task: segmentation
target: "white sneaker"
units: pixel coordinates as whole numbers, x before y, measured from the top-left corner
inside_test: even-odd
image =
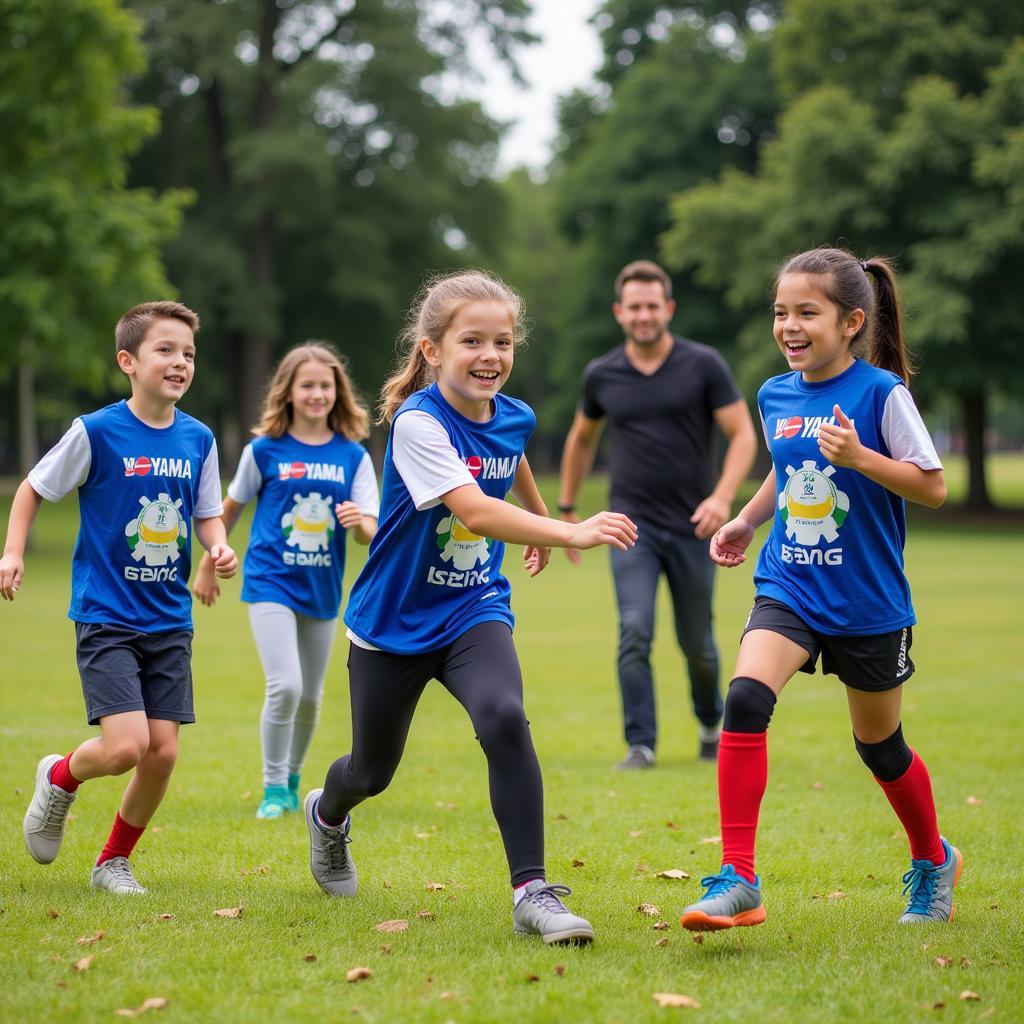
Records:
[[[568,886],[557,884],[552,885],[541,879],[535,879],[527,884],[525,894],[515,907],[513,913],[514,931],[518,934],[538,934],[546,944],[587,944],[594,940],[594,931],[589,922],[571,913],[559,897],[569,895],[571,891]]]
[[[63,838],[67,816],[71,803],[76,799],[77,793],[69,793],[51,783],[49,778],[52,767],[64,759],[59,754],[44,756],[37,765],[35,780],[35,791],[23,821],[23,833],[26,846],[31,857],[39,863],[46,864],[53,862],[59,853]]]
[[[344,823],[344,827],[328,828],[317,821],[316,804],[323,791],[320,787],[310,791],[304,799],[304,811],[310,838],[310,866],[311,872],[318,885],[329,895],[340,897],[354,897],[359,884],[356,869],[348,849],[349,839],[349,819]]]
[[[106,890],[118,894],[145,894],[148,890],[139,883],[134,876],[129,861],[126,857],[113,857],[92,868],[90,883],[91,888]]]

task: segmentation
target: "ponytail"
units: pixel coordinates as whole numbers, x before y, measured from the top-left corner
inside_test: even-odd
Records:
[[[874,365],[894,373],[907,385],[914,372],[905,345],[902,327],[902,316],[894,270],[890,262],[884,258],[877,257],[867,260],[863,265],[865,273],[875,280],[875,301],[868,359]]]
[[[408,347],[405,362],[388,377],[382,387],[377,420],[377,425],[386,425],[390,423],[398,409],[411,394],[428,386],[434,379],[434,370],[427,362],[419,346],[418,339],[406,339],[405,343]]]

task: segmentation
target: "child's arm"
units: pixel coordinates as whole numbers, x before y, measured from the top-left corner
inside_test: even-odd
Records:
[[[715,563],[724,567],[735,567],[745,561],[745,551],[759,526],[773,517],[776,505],[776,476],[774,466],[756,493],[735,518],[723,525],[712,537],[710,547],[710,556]]]
[[[212,606],[220,595],[220,591],[215,564],[209,552],[204,552],[198,566],[192,588],[193,593],[203,605]],[[223,512],[221,517],[224,527],[225,540],[240,517],[245,505],[227,496],[223,499]]]
[[[521,459],[511,489],[511,494],[523,509],[536,515],[546,517],[550,514],[541,496],[525,454]],[[535,576],[545,568],[550,559],[551,546],[526,545],[523,554],[524,564],[530,577]]]
[[[832,464],[856,470],[900,497],[931,508],[940,508],[948,494],[942,469],[923,469],[914,463],[894,460],[862,445],[853,422],[835,405],[833,412],[839,425],[822,424],[819,430],[819,447],[822,453]]]
[[[364,514],[356,503],[352,501],[346,501],[335,505],[335,515],[340,525],[350,532],[355,541],[364,546],[369,544],[376,532],[378,524],[378,517]]]
[[[194,532],[195,536],[206,549],[211,557],[216,577],[224,579],[233,577],[237,571],[238,561],[234,551],[227,545],[227,532],[224,522],[220,516],[205,518],[193,518]]]
[[[31,527],[43,500],[26,479],[22,481],[15,494],[10,513],[6,541],[2,558],[0,562],[0,597],[13,602],[16,591],[20,588],[24,573],[24,553]]]

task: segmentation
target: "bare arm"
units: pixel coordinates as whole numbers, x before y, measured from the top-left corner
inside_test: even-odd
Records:
[[[237,572],[238,562],[235,553],[227,544],[227,531],[221,516],[204,518],[193,518],[194,535],[207,550],[212,560],[216,576],[223,579],[230,578]]]
[[[712,537],[710,547],[710,556],[715,563],[727,567],[735,567],[745,561],[745,551],[759,526],[773,517],[776,505],[776,476],[774,466],[756,493],[735,518],[724,524]]]
[[[377,531],[378,517],[363,514],[358,505],[350,501],[335,504],[335,514],[339,524],[349,531],[355,541],[364,546],[368,545]]]
[[[221,594],[217,578],[218,574],[212,556],[207,550],[200,560],[192,586],[192,591],[200,602],[207,606],[212,606]],[[240,517],[245,505],[236,501],[227,495],[223,501],[223,512],[220,519],[223,524],[225,541]]]
[[[698,505],[690,520],[695,524],[695,535],[702,539],[710,537],[728,519],[736,492],[749,472],[756,454],[756,437],[748,408],[745,400],[740,399],[713,411],[716,422],[727,438],[728,443],[719,480],[711,494]]]
[[[574,505],[580,486],[592,467],[604,424],[604,420],[594,420],[577,411],[574,421],[567,436],[563,451],[560,474],[560,492],[559,505]]]
[[[3,555],[0,561],[0,595],[3,599],[13,601],[16,592],[20,587],[24,573],[24,554],[32,524],[37,515],[43,500],[26,478],[19,486],[14,497],[9,517],[7,535]]]
[[[547,517],[549,513],[537,486],[525,454],[520,461],[511,490],[511,494],[523,509],[538,516]],[[551,547],[531,544],[524,547],[523,559],[528,573],[531,577],[535,576],[546,567],[550,559]]]

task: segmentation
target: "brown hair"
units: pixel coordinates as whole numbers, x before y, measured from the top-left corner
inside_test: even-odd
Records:
[[[672,282],[670,277],[662,267],[650,260],[637,260],[626,265],[618,274],[614,283],[614,289],[616,300],[620,302],[623,288],[628,281],[660,282],[663,287],[665,300],[669,300],[672,296]]]
[[[862,261],[844,249],[820,247],[793,256],[781,267],[776,276],[776,288],[782,276],[792,273],[812,274],[820,277],[822,290],[828,299],[836,304],[844,318],[859,308],[865,312],[865,320],[861,328],[851,340],[851,351],[856,355],[866,348],[867,360],[874,365],[894,373],[908,384],[913,372],[903,336],[902,321],[894,269],[888,258],[876,257]]]
[[[410,395],[432,383],[435,378],[433,369],[426,361],[420,349],[419,340],[426,337],[438,347],[460,308],[468,302],[503,302],[508,306],[513,322],[513,337],[516,342],[520,342],[525,331],[525,317],[522,300],[518,293],[498,277],[481,270],[469,270],[434,276],[423,285],[407,315],[406,325],[399,338],[399,358],[397,367],[382,386],[377,423],[390,423],[399,407]]]
[[[352,383],[346,369],[344,359],[333,346],[323,341],[308,341],[289,350],[279,363],[268,385],[260,420],[252,432],[259,436],[281,437],[291,424],[293,416],[290,394],[296,373],[303,364],[314,361],[330,367],[333,372],[336,392],[335,403],[328,415],[327,425],[333,431],[357,442],[369,435],[369,412]]]
[[[134,356],[152,323],[159,319],[176,319],[186,324],[195,336],[200,330],[200,323],[198,315],[188,307],[178,302],[166,300],[144,303],[131,308],[120,317],[115,328],[115,352],[125,351]]]

